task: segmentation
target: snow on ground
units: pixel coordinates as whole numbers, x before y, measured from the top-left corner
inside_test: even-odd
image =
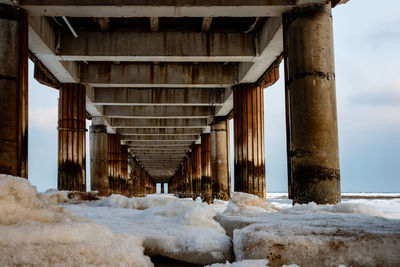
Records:
[[[38,197],[36,190],[26,179],[0,175],[0,266],[113,266],[153,266],[149,258],[143,254],[143,247],[138,239],[130,236],[114,234],[107,228],[76,214],[71,213],[66,209],[55,205],[44,196]]]
[[[234,255],[237,261],[249,259],[269,259],[269,266],[280,266],[284,264],[297,264],[301,266],[337,266],[341,264],[352,266],[400,266],[400,220],[388,219],[378,206],[367,205],[360,202],[358,203],[347,202],[335,205],[317,205],[313,203],[284,208],[279,212],[262,213],[234,212],[228,209],[215,218],[223,225],[229,235],[233,236]],[[391,205],[399,205],[396,200],[392,200]]]
[[[68,192],[51,190],[39,195],[26,179],[0,175],[0,265],[37,265],[88,266],[92,265],[121,266],[152,266],[149,258],[143,255],[161,255],[190,263],[203,264],[221,263],[210,265],[215,267],[224,266],[238,267],[245,266],[296,266],[337,266],[341,264],[348,266],[400,266],[400,199],[344,199],[343,203],[335,205],[317,205],[313,204],[292,206],[285,194],[268,194],[269,204],[252,195],[235,193],[231,202],[217,200],[211,205],[188,199],[179,199],[171,195],[150,195],[145,198],[131,198],[115,195],[95,201],[82,201],[78,204],[73,200],[68,199]]]
[[[94,220],[110,229],[114,232],[132,235],[142,240],[147,255],[161,255],[186,262],[200,264],[208,264],[232,260],[232,248],[231,239],[225,234],[225,230],[212,218],[217,214],[211,206],[204,203],[195,202],[191,199],[179,200],[175,197],[155,195],[145,198],[129,198],[113,194],[110,198],[94,202],[85,202],[79,205],[64,205],[72,211]],[[141,207],[148,207],[142,210],[133,209],[139,201]]]

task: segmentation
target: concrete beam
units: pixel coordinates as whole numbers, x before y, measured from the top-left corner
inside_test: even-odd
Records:
[[[189,146],[194,142],[188,141],[177,141],[163,140],[160,140],[156,141],[126,141],[126,143],[127,145],[139,147],[140,146],[144,147],[147,146],[163,146],[165,147],[170,146],[174,147],[179,146]]]
[[[151,154],[151,156],[150,156],[147,154],[141,154],[143,155],[138,154],[134,155],[138,158],[136,159],[142,160],[163,159],[168,160],[172,159],[173,160],[180,160],[184,158],[185,156],[185,154],[183,153],[176,155],[170,155],[166,154],[162,155],[157,155]]]
[[[256,56],[256,52],[253,34],[233,33],[176,32],[78,32],[79,38],[75,38],[70,33],[62,35],[59,53],[63,60],[80,61],[133,61],[142,62],[146,61],[167,62],[244,62],[251,61]]]
[[[133,128],[127,129],[121,128],[123,129],[118,129],[117,132],[122,135],[133,135],[148,136],[146,135],[153,136],[167,136],[174,135],[172,136],[181,135],[199,135],[203,132],[199,129],[191,128],[161,128],[157,129],[151,128]]]
[[[177,119],[194,118],[206,118],[210,117],[214,115],[214,108],[201,106],[200,107],[194,106],[103,106],[104,116],[108,117],[117,118],[149,118],[153,119],[164,118],[173,118]]]
[[[273,17],[267,19],[267,20],[258,34],[258,40],[256,40],[257,46],[257,57],[255,57],[253,62],[240,63],[239,66],[238,80],[242,83],[253,83],[257,81],[261,76],[270,66],[283,52],[283,34],[282,21],[281,17]]]
[[[98,105],[153,105],[151,106],[160,105],[168,105],[207,106],[214,106],[223,105],[225,98],[225,88],[140,88],[94,88],[94,103]]]
[[[136,119],[114,118],[109,118],[111,127],[116,128],[203,128],[207,127],[208,119]]]
[[[131,153],[136,154],[140,154],[147,153],[147,155],[158,154],[185,154],[190,151],[189,147],[164,147],[154,146],[152,147],[131,147],[130,149]]]
[[[74,83],[78,81],[79,73],[79,68],[77,62],[63,62],[61,57],[55,55],[57,41],[56,32],[46,17],[40,17],[28,16],[29,29],[29,49],[46,67],[60,83]]]
[[[120,64],[118,65],[109,63],[105,64],[94,63],[92,64],[85,64],[81,65],[81,83],[87,84],[94,87],[173,87],[205,87],[209,88],[228,87],[237,83],[238,72],[235,64],[206,63],[192,64],[167,63],[158,65],[150,64]]]
[[[197,135],[180,135],[160,136],[152,136],[146,135],[148,136],[130,135],[122,135],[120,140],[131,141],[178,141],[176,142],[185,141],[190,141],[194,142],[198,139]]]
[[[116,0],[100,0],[96,1],[86,0],[79,1],[69,0],[20,0],[20,6],[27,10],[32,14],[38,16],[60,16],[83,17],[205,17],[209,16],[216,17],[222,16],[227,17],[252,17],[275,16],[280,16],[291,8],[295,4],[296,0],[248,0],[244,2],[241,0],[223,0],[219,1],[211,0],[204,0],[200,1],[192,0],[188,0],[184,1],[180,0],[140,0],[136,1]],[[326,0],[316,0],[313,2],[322,2]]]

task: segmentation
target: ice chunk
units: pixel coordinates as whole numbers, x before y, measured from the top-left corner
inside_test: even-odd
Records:
[[[278,266],[295,263],[301,266],[337,266],[341,264],[349,266],[400,266],[400,221],[359,214],[363,213],[377,215],[376,211],[363,206],[353,205],[330,205],[318,206],[313,204],[297,206],[278,213],[262,214],[250,218],[225,215],[225,223],[238,226],[247,224],[248,226],[234,230],[233,241],[236,260],[255,259],[269,259],[269,266]]]
[[[228,262],[224,264],[219,264],[219,263],[206,266],[204,267],[268,267],[268,260],[264,260],[246,260],[230,263]]]
[[[205,203],[194,202],[193,200],[177,200],[164,203],[164,205],[154,205],[144,210],[113,208],[105,206],[95,206],[94,203],[84,203],[80,205],[67,205],[68,208],[75,212],[85,215],[86,217],[94,219],[114,232],[132,235],[141,239],[147,255],[160,255],[186,262],[197,264],[208,264],[218,262],[224,262],[232,259],[232,246],[231,239],[226,235],[224,230],[213,218],[216,214],[212,206]],[[144,202],[150,203],[152,201],[147,197],[142,198]],[[157,198],[155,195],[149,198]]]
[[[245,215],[263,212],[276,212],[280,210],[280,209],[270,204],[263,199],[255,195],[239,192],[233,192],[232,200],[229,203],[224,213],[239,214]]]
[[[35,188],[29,184],[28,180],[0,174],[0,266],[81,266],[153,266],[149,258],[143,254],[143,248],[139,239],[133,237],[114,234],[108,229],[79,215],[75,215],[64,208],[56,206],[47,197],[39,198]]]

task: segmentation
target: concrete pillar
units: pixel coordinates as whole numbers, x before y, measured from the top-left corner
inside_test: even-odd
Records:
[[[164,194],[164,183],[161,183],[161,194]]]
[[[22,9],[15,7],[1,4],[0,7],[0,113],[0,173],[5,174],[28,178],[28,166],[27,162],[28,158],[28,27],[26,15]]]
[[[234,150],[235,164],[234,169],[235,173],[234,178],[235,178],[234,189],[235,191],[248,193],[256,195],[262,198],[266,198],[265,169],[264,131],[264,114],[263,87],[255,84],[241,84],[233,87],[234,93]]]
[[[120,162],[121,168],[121,180],[120,178],[121,183],[120,187],[121,193],[122,195],[127,196],[128,194],[128,145],[121,145],[121,159],[120,157],[121,163]]]
[[[187,198],[190,197],[190,158],[188,157],[186,157],[185,160],[183,167],[183,181],[184,190],[183,197]]]
[[[196,143],[193,147],[192,152],[192,179],[193,197],[196,198],[201,196],[201,145]]]
[[[184,174],[183,176],[184,171],[184,167],[185,163],[183,163],[182,163],[179,168],[177,173],[178,177],[178,195],[181,199],[183,197],[184,193]],[[185,162],[185,158],[184,161]]]
[[[140,197],[144,197],[146,193],[145,186],[146,178],[146,174],[144,169],[140,166],[139,177],[139,195]]]
[[[120,194],[120,178],[121,172],[120,159],[121,153],[120,136],[117,134],[108,134],[108,174],[110,189],[110,194]]]
[[[291,166],[289,174],[293,191],[293,203],[307,203],[313,201],[318,204],[339,203],[341,198],[340,187],[340,179],[336,101],[332,19],[330,4],[315,4],[295,8],[283,16],[284,25],[285,75],[289,116],[288,126],[289,131],[289,166]]]
[[[224,117],[216,117],[211,125],[210,144],[211,142],[211,177],[213,197],[214,199],[229,200],[230,198],[230,193],[231,189],[230,184],[229,156],[229,129],[228,120]]]
[[[111,193],[109,191],[108,168],[108,144],[107,129],[105,125],[91,125],[90,128],[90,168],[91,186],[91,190],[95,190],[99,191],[99,195],[103,196],[107,196]]]
[[[202,200],[210,204],[212,201],[212,196],[211,173],[211,151],[210,134],[206,133],[201,135],[201,190]]]
[[[58,143],[58,190],[80,191],[85,192],[86,190],[86,106],[86,89],[83,84],[75,83],[66,83],[61,85],[59,100]]]
[[[127,196],[129,197],[133,197],[134,195],[134,182],[133,165],[133,161],[132,163],[133,157],[130,155],[128,155],[127,168],[128,177],[127,180]]]

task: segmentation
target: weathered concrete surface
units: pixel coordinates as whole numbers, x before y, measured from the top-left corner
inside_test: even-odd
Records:
[[[93,104],[100,105],[149,105],[153,106],[160,105],[169,105],[178,106],[182,105],[189,106],[218,106],[224,103],[226,96],[229,92],[225,93],[226,89],[222,88],[148,88],[94,88],[95,99]]]
[[[119,129],[117,130],[119,134],[123,135],[127,135],[150,136],[174,136],[181,135],[185,136],[185,135],[189,136],[194,135],[200,135],[201,133],[201,129],[189,128],[132,128],[130,129]]]
[[[211,117],[214,113],[213,107],[203,106],[120,106],[114,105],[116,106],[104,106],[104,116],[115,118],[147,118],[151,119],[166,118],[182,119],[189,118],[207,118]]]
[[[157,65],[144,63],[130,64],[114,64],[110,63],[102,64],[90,63],[81,66],[80,77],[81,82],[89,85],[93,87],[170,87],[174,88],[182,87],[186,88],[188,87],[213,88],[230,86],[236,83],[238,75],[236,65],[234,64],[208,63],[189,64],[171,63],[161,63]]]
[[[201,135],[201,194],[202,200],[210,204],[212,200],[212,195],[211,172],[211,150],[210,133],[205,133]]]
[[[199,136],[197,135],[174,135],[166,136],[158,135],[154,136],[146,135],[148,136],[128,135],[124,135],[121,140],[130,141],[191,141],[195,142],[197,140]]]
[[[90,167],[91,187],[91,191],[95,190],[99,191],[99,195],[103,196],[107,196],[111,193],[109,192],[108,163],[108,144],[107,129],[105,125],[91,125],[90,128]]]
[[[110,190],[110,194],[120,194],[121,164],[121,159],[120,161],[121,153],[121,145],[120,136],[117,134],[108,134],[108,175]]]
[[[60,89],[59,106],[58,137],[58,190],[79,191],[86,192],[86,107],[86,89],[84,85],[76,83],[67,83],[62,85]]]
[[[228,17],[248,17],[279,16],[284,12],[289,10],[295,3],[291,0],[274,0],[270,1],[256,0],[252,0],[246,1],[245,7],[242,0],[225,0],[216,2],[212,0],[200,1],[183,1],[172,0],[164,1],[160,0],[127,2],[122,0],[116,1],[102,0],[95,3],[88,1],[82,1],[60,0],[56,1],[24,0],[21,3],[22,7],[26,9],[31,13],[35,15],[83,17],[132,17],[136,16],[141,17],[217,17],[221,16]],[[321,0],[315,0],[315,2],[325,2]]]
[[[211,125],[210,141],[211,145],[211,173],[212,191],[214,199],[229,200],[231,191],[230,182],[229,157],[229,124],[227,119],[223,117],[224,118],[217,118]]]
[[[262,198],[266,198],[265,163],[264,136],[264,109],[263,88],[256,84],[245,84],[234,87],[234,125],[235,175],[235,191],[254,194]]]
[[[28,166],[27,162],[28,158],[28,27],[25,13],[21,9],[5,5],[0,5],[0,106],[0,173],[28,178]]]
[[[169,62],[210,62],[214,61],[219,62],[232,62],[251,61],[256,55],[253,34],[235,33],[168,32],[77,32],[79,38],[74,38],[70,33],[62,34],[59,54],[64,60],[79,61],[135,61],[142,62],[146,61]]]
[[[137,119],[115,118],[111,118],[110,121],[111,127],[116,128],[206,128],[208,124],[207,123],[207,119],[172,119]]]
[[[288,127],[290,127],[290,147],[289,158],[292,168],[290,174],[293,180],[293,203],[305,203],[313,201],[319,204],[334,203],[340,202],[340,178],[338,148],[337,113],[336,108],[335,79],[333,41],[331,6],[322,4],[296,8],[284,16],[286,45],[285,52],[288,62],[287,92],[290,109],[290,119]]]

